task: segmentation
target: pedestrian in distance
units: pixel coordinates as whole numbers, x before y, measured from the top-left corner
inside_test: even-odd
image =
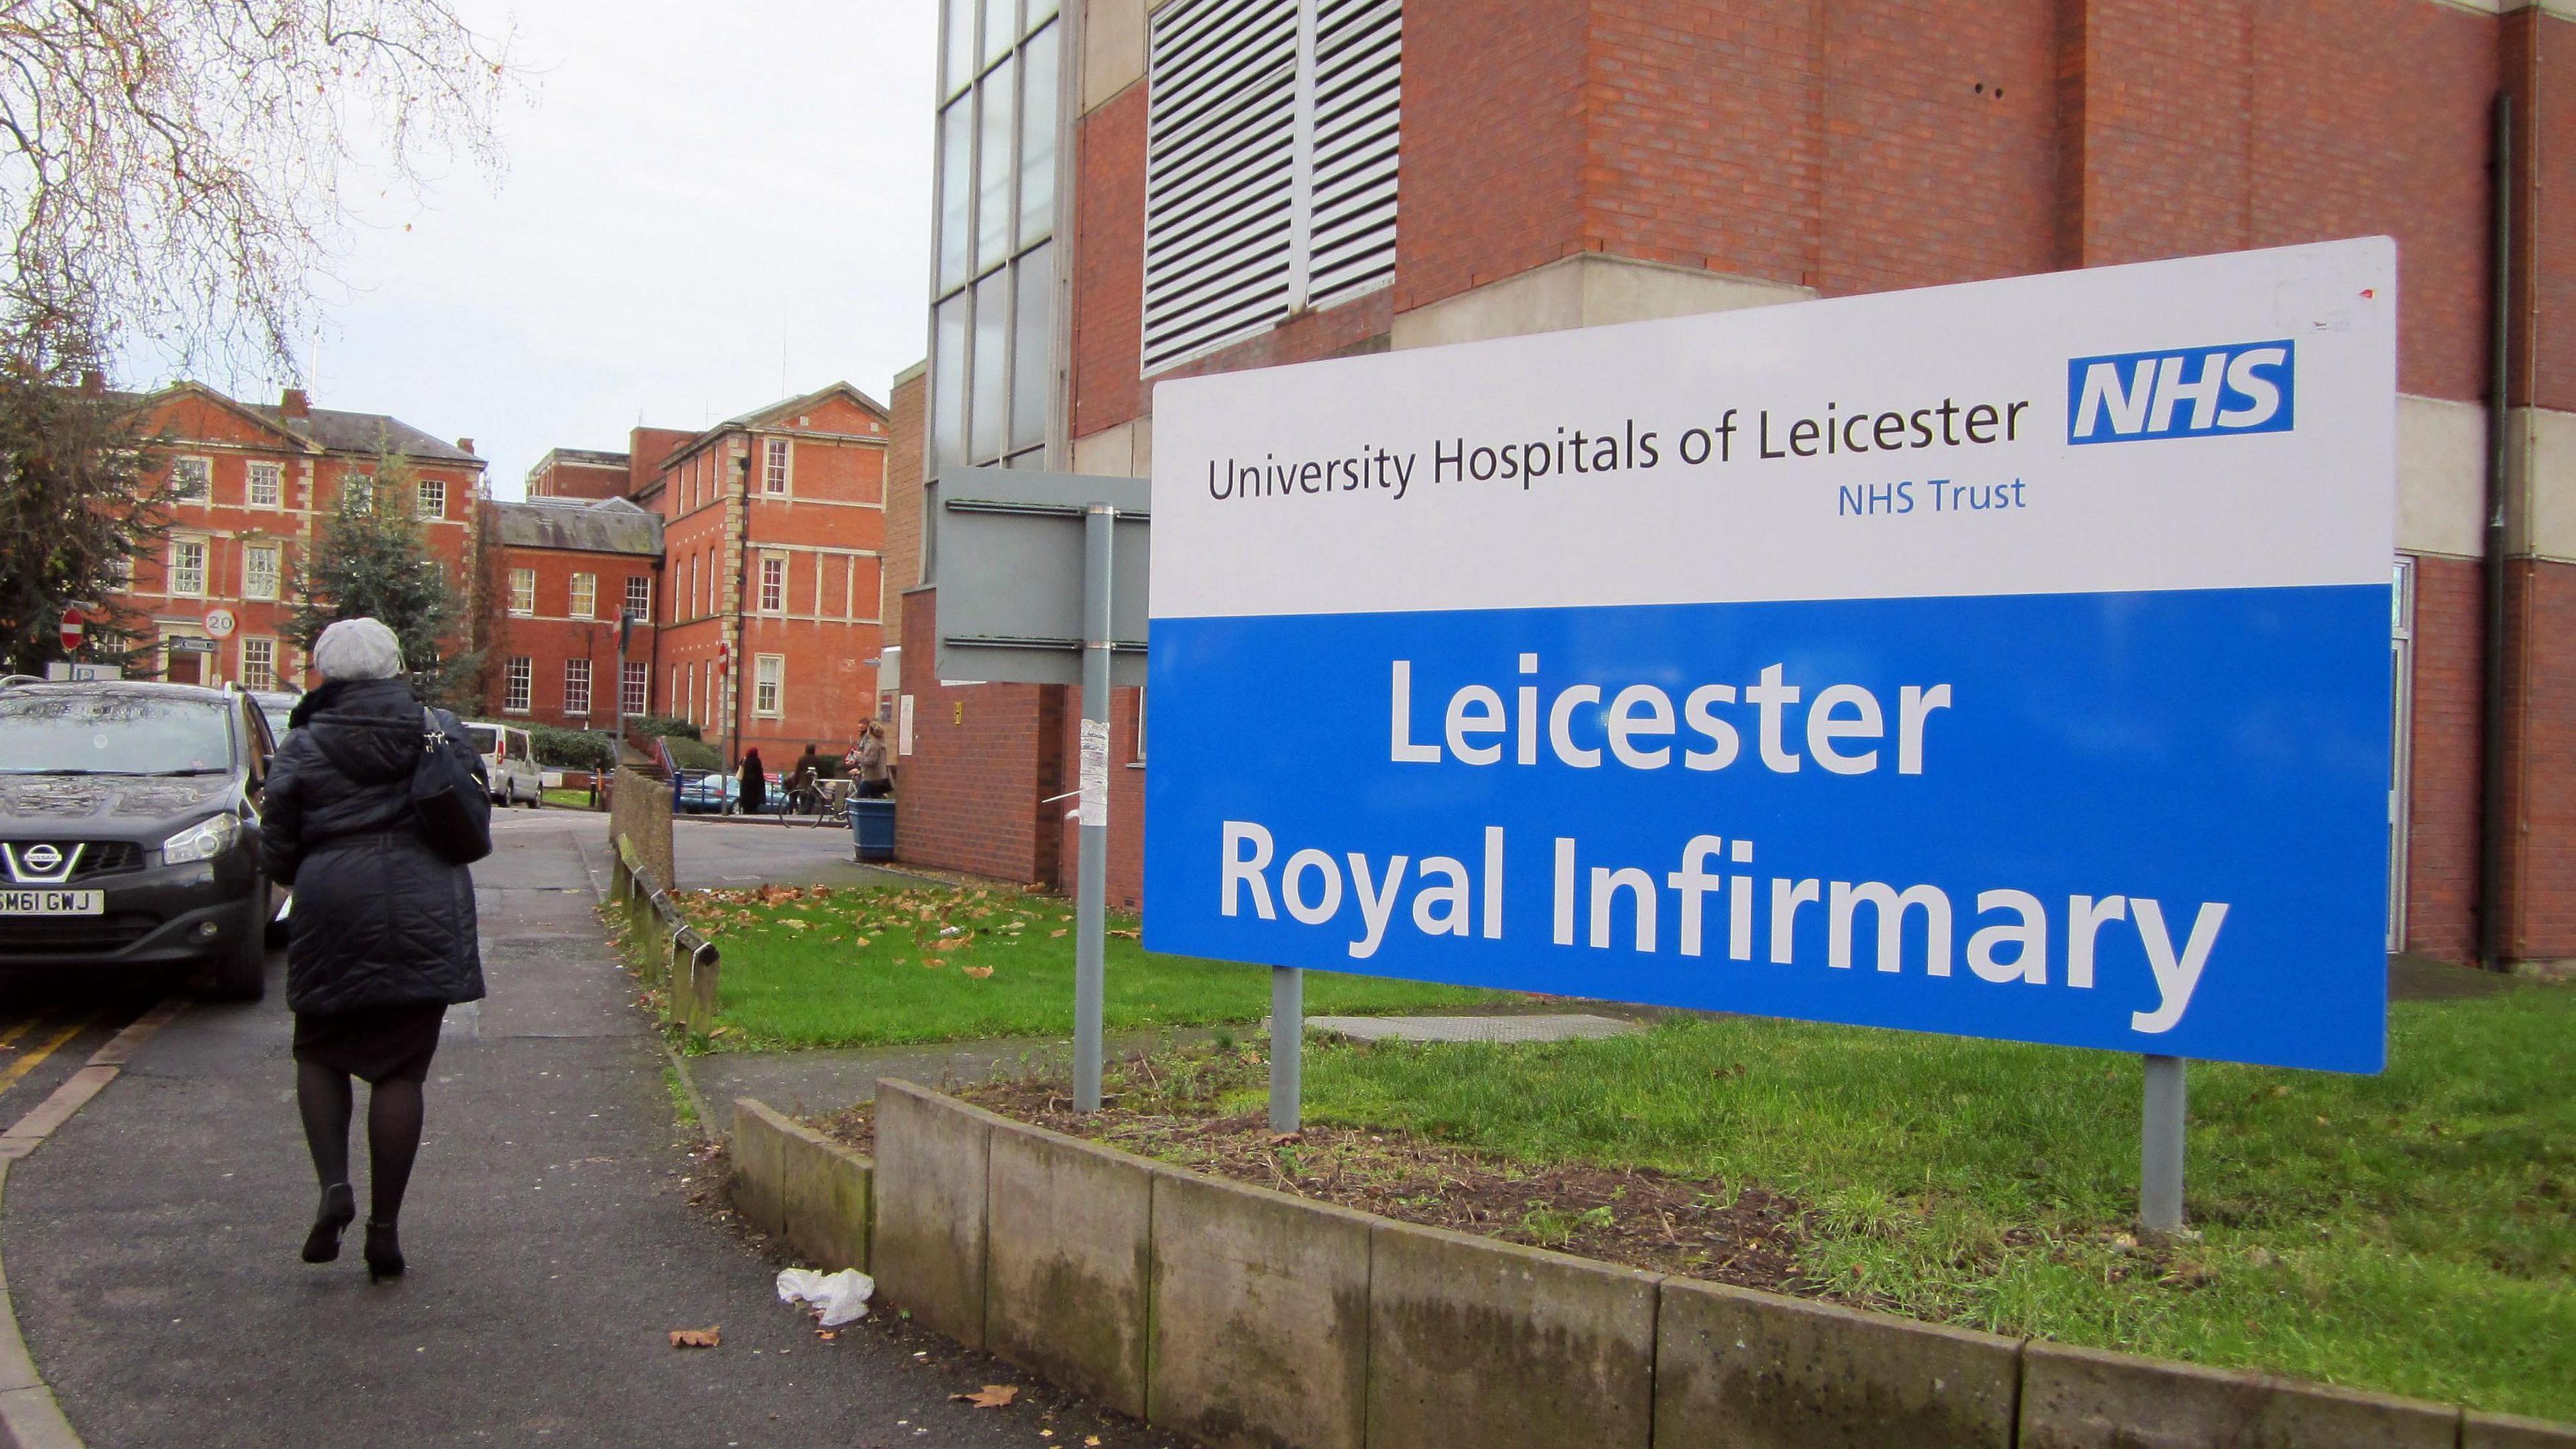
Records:
[[[274,758],[263,801],[262,856],[269,877],[294,888],[289,934],[288,1003],[294,1013],[297,1100],[322,1199],[301,1254],[304,1262],[332,1262],[356,1213],[348,1163],[355,1077],[368,1082],[367,1133],[370,1198],[364,1257],[372,1281],[400,1277],[406,1269],[396,1226],[423,1132],[425,1082],[447,1006],[484,997],[472,876],[434,845],[413,785],[426,750],[443,749],[480,785],[482,765],[454,714],[426,710],[405,679],[399,644],[391,630],[372,618],[332,623],[316,641],[312,662],[327,681],[296,703],[288,736]],[[488,817],[488,795],[468,792]]]
[[[741,812],[747,814],[758,814],[766,807],[767,779],[759,751],[754,748],[746,751],[740,767],[738,805]]]
[[[871,720],[863,726],[860,737],[847,758],[847,763],[856,780],[855,797],[866,799],[882,798],[891,793],[891,767],[882,722]]]

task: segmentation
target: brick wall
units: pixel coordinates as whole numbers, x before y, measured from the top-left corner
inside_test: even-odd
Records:
[[[923,495],[923,459],[927,370],[917,370],[897,383],[890,392],[882,601],[880,607],[886,641],[899,642],[903,637],[903,602],[906,592],[922,583],[920,550]]]
[[[2503,783],[2505,817],[2519,827],[2508,835],[2502,863],[2501,909],[2508,926],[2500,948],[2512,961],[2576,959],[2576,856],[2566,846],[2576,835],[2576,565],[2517,559],[2508,571],[2506,647],[2509,659],[2503,748],[2508,767]]]
[[[1134,909],[1141,904],[1144,791],[1145,770],[1138,765],[1137,737],[1139,689],[1115,688],[1111,692],[1109,844],[1105,898],[1110,905]],[[1067,789],[1079,786],[1079,692],[1067,689],[1065,704],[1067,722],[1058,746],[1058,769]],[[1075,889],[1079,842],[1079,823],[1061,815],[1074,801],[1059,802],[1057,824],[1063,891]]]
[[[649,556],[504,546],[495,585],[501,591],[500,608],[508,609],[511,570],[526,569],[535,574],[534,614],[502,616],[492,651],[498,657],[483,673],[487,716],[572,728],[612,728],[618,711],[618,618],[628,577],[654,578],[656,560]],[[663,711],[663,681],[652,678],[656,630],[649,619],[634,629],[627,659],[647,664],[649,713]],[[590,660],[589,710],[578,715],[567,709],[567,660]],[[530,707],[516,712],[507,708],[508,662],[515,657],[529,660]],[[588,573],[595,583],[591,618],[570,618],[573,574]]]
[[[2427,557],[2417,559],[2410,780],[2406,947],[2443,960],[2466,963],[2477,957],[2481,811],[2479,762],[2482,736],[2484,569],[2478,561]]]
[[[1064,687],[991,684],[946,687],[936,676],[936,590],[911,591],[905,605],[906,695],[913,699],[912,751],[897,760],[897,856],[907,863],[1053,887],[1058,884],[1059,832],[1041,824],[1063,811],[1067,802],[1039,803],[1064,789],[1059,742],[1064,726]]]

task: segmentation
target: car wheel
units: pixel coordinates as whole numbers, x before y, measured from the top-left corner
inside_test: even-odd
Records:
[[[234,946],[216,959],[214,973],[214,995],[221,1000],[255,1002],[264,996],[267,918],[264,910],[268,893],[264,881],[244,908],[245,923]]]

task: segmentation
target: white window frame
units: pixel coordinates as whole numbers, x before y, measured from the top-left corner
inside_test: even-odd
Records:
[[[650,662],[630,660],[622,663],[620,685],[620,710],[626,716],[638,716],[650,713]]]
[[[582,656],[572,656],[565,659],[563,711],[567,716],[587,718],[591,712],[593,697],[593,682],[592,660]]]
[[[570,575],[567,617],[578,619],[591,619],[596,617],[597,597],[597,575],[590,572],[575,572]]]
[[[277,689],[276,640],[271,636],[246,636],[240,638],[241,655],[239,677],[244,688],[252,690],[273,690]],[[254,646],[265,654],[265,659],[254,665]]]
[[[416,514],[423,520],[444,520],[447,515],[447,483],[444,479],[424,478],[418,484],[416,490]]]
[[[783,695],[785,655],[765,652],[754,656],[755,689],[754,694],[754,715],[763,718],[779,718],[783,713]]]
[[[623,608],[640,623],[649,623],[653,620],[652,605],[652,577],[647,574],[634,574],[625,578]]]
[[[198,535],[172,535],[169,540],[164,584],[169,597],[206,598],[211,564],[211,539]],[[195,549],[194,586],[183,586],[184,573],[181,561],[183,550]]]
[[[787,496],[791,492],[793,451],[790,440],[785,438],[763,438],[763,491],[765,496]]]
[[[784,615],[787,611],[788,585],[788,556],[782,553],[769,552],[761,555],[759,583],[759,613],[771,615]]]
[[[505,690],[503,708],[505,713],[525,715],[531,712],[533,691],[533,659],[529,656],[510,656],[505,663]]]
[[[204,455],[181,455],[172,459],[171,470],[172,495],[176,500],[211,504],[212,457]],[[192,474],[198,479],[198,487],[191,492],[182,485],[182,479]]]
[[[519,617],[532,617],[535,613],[536,571],[532,568],[511,568],[510,573],[508,614]]]
[[[280,597],[283,577],[282,544],[244,541],[241,545],[241,596],[246,600],[275,600]],[[264,556],[268,561],[265,587],[255,580],[253,559]]]
[[[278,509],[283,507],[285,480],[285,469],[282,463],[253,461],[246,464],[245,500],[247,508]],[[264,477],[269,483],[268,497],[263,498],[261,484]]]

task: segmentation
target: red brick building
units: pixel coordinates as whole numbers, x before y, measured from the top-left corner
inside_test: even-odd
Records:
[[[201,384],[185,382],[133,399],[143,433],[157,438],[179,487],[172,528],[158,556],[136,560],[123,603],[140,616],[154,650],[148,670],[174,682],[239,683],[255,689],[302,689],[311,683],[308,659],[283,636],[295,580],[320,524],[337,512],[343,492],[360,488],[372,498],[376,475],[388,455],[405,459],[418,481],[415,500],[426,543],[466,591],[475,562],[478,497],[485,465],[466,438],[450,444],[389,416],[313,408],[301,389],[286,389],[277,405],[245,404]]]
[[[522,718],[570,729],[614,728],[619,716],[649,713],[654,702],[653,667],[662,519],[623,497],[537,494],[531,477],[531,496],[524,502],[489,501],[492,539],[503,555],[492,579],[503,623],[492,659],[486,660],[487,706],[495,718]],[[621,484],[627,475],[621,454],[613,475]],[[621,619],[633,618],[621,647]]]
[[[508,604],[504,651],[513,672],[492,676],[492,709],[578,727],[610,727],[616,708],[605,683],[617,669],[616,625],[620,609],[642,602],[621,680],[630,713],[669,713],[690,720],[731,760],[755,746],[774,769],[790,763],[810,742],[836,758],[877,709],[889,427],[886,408],[844,382],[695,431],[637,428],[625,454],[556,448],[531,471],[526,504],[498,506]]]
[[[1078,12],[957,2],[945,6],[924,475],[1001,458],[1132,477],[1150,472],[1153,382],[1162,377],[1713,310],[2376,233],[2395,236],[2400,256],[2400,519],[2392,641],[2400,746],[2392,798],[2392,943],[2451,960],[2576,960],[2576,417],[2576,228],[2549,222],[2543,199],[2576,188],[2576,87],[2576,19],[2559,0],[2358,0],[2332,5],[2116,0],[1865,0],[1825,7],[1768,0],[1379,0],[1224,8],[1215,0],[1086,0]],[[1073,858],[1055,794],[1073,748],[1060,691],[944,687],[932,677],[935,593],[905,595],[905,855],[923,862],[1054,882]],[[1113,893],[1134,894],[1141,789],[1113,795]],[[1126,698],[1113,738],[1142,762],[1141,720]],[[2504,276],[2494,266],[2498,197],[2509,203]],[[2510,114],[2509,160],[2495,168],[2498,100]],[[2502,538],[2487,535],[2490,494],[2503,506]]]

